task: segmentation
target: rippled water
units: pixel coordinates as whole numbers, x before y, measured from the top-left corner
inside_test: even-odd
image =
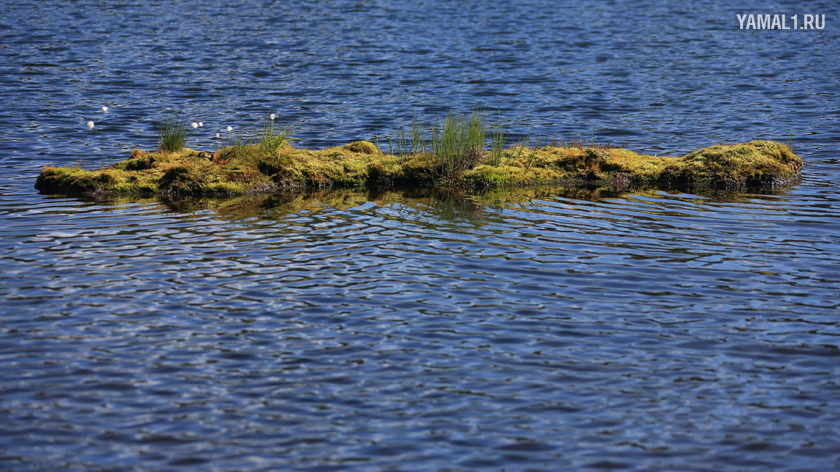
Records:
[[[771,8],[762,3],[657,2],[654,7],[585,1],[572,7],[531,0],[502,7],[473,2],[222,2],[94,3],[24,2],[0,5],[0,263],[0,469],[17,470],[827,470],[840,466],[840,309],[840,212],[838,208],[838,5],[774,3],[777,14],[826,13],[823,31],[740,31],[735,14]],[[300,145],[318,147],[383,135],[416,110],[424,120],[478,105],[500,112],[512,132],[612,140],[640,151],[680,154],[711,144],[761,138],[792,140],[806,164],[801,181],[777,191],[703,192],[537,188],[465,194],[417,190],[352,190],[214,200],[88,199],[38,194],[32,187],[40,166],[124,158],[129,149],[155,147],[154,121],[169,111],[206,123],[191,145],[209,150],[225,125],[247,130],[271,110],[299,126]],[[82,123],[97,121],[91,135]]]

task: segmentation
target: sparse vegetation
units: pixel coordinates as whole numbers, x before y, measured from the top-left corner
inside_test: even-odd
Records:
[[[795,134],[790,130],[787,131],[785,135],[785,144],[791,152],[795,152],[794,149],[794,142]]]
[[[501,118],[501,114],[493,128],[491,138],[491,156],[496,167],[500,165],[506,139],[504,131],[504,123]]]

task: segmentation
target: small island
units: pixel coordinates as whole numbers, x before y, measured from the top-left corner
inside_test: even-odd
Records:
[[[236,140],[211,153],[170,144],[162,136],[160,149],[151,153],[135,149],[127,160],[87,171],[81,167],[43,167],[35,185],[42,193],[81,195],[118,194],[181,196],[196,195],[219,196],[267,193],[312,188],[347,187],[388,188],[399,186],[416,186],[475,189],[548,184],[577,186],[608,185],[620,190],[628,190],[638,186],[677,187],[702,187],[728,189],[752,187],[775,188],[791,182],[799,175],[804,162],[786,145],[778,142],[758,140],[745,143],[711,146],[681,157],[651,156],[612,146],[578,142],[568,143],[554,141],[543,147],[520,144],[504,148],[504,140],[494,135],[490,151],[486,150],[483,132],[470,136],[470,123],[460,118],[447,136],[446,121],[437,135],[433,129],[429,147],[419,140],[398,140],[393,154],[383,153],[377,145],[368,141],[355,141],[345,145],[320,150],[298,149],[291,145],[288,130],[279,133],[267,126],[256,141]],[[423,145],[406,145],[417,141]]]

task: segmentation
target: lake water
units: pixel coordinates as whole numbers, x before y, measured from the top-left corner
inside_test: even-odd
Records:
[[[91,2],[21,1],[0,6],[0,361],[0,470],[269,470],[335,471],[597,470],[826,470],[840,467],[840,171],[840,75],[839,6],[833,2],[607,2],[582,1],[572,5],[530,0],[495,6],[475,1],[376,2],[338,0],[318,2]],[[364,138],[386,143],[397,122],[438,119],[450,109],[467,112],[475,106],[504,118],[513,141],[534,128],[534,136],[594,139],[650,153],[680,155],[713,144],[768,138],[792,143],[805,162],[801,180],[781,190],[732,192],[536,188],[460,194],[417,189],[320,191],[287,195],[178,201],[117,197],[99,200],[40,194],[32,188],[41,165],[104,164],[156,145],[155,120],[174,114],[205,125],[189,138],[191,148],[215,149],[227,126],[248,133],[272,112],[297,128],[298,146],[321,148]],[[823,30],[740,30],[737,14],[787,15],[825,14]]]

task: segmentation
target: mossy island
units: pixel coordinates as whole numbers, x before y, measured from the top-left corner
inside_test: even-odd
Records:
[[[412,140],[398,134],[396,145],[391,142],[392,153],[383,153],[377,145],[368,141],[356,141],[340,146],[320,150],[298,149],[291,145],[289,129],[276,133],[272,124],[265,127],[256,140],[249,142],[239,139],[211,153],[165,143],[162,134],[160,149],[151,153],[135,149],[127,160],[89,171],[79,167],[43,167],[34,187],[45,194],[120,194],[180,196],[195,195],[226,196],[333,187],[388,188],[398,186],[416,186],[476,189],[549,184],[572,186],[609,185],[621,191],[643,185],[670,188],[700,187],[730,189],[751,187],[774,188],[787,184],[799,175],[803,162],[786,144],[760,140],[736,144],[711,146],[681,157],[651,156],[616,147],[591,143],[550,141],[542,147],[525,142],[505,148],[502,134],[493,135],[490,151],[486,150],[483,130],[470,130],[474,126],[483,126],[482,122],[471,123],[477,114],[467,118],[450,115],[436,128],[430,128],[431,137],[426,143],[421,139],[416,124]]]

